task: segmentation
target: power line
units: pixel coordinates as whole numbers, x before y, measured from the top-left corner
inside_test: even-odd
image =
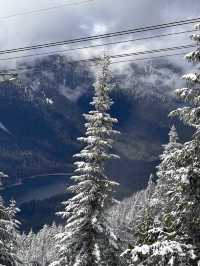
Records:
[[[162,58],[174,56],[184,55],[187,52],[180,52],[182,53],[168,54],[158,56],[148,57],[141,58],[131,59],[116,61],[111,62],[111,64],[122,63],[132,62],[141,61],[153,60],[154,59]]]
[[[196,45],[194,44],[186,44],[186,45],[171,47],[156,49],[142,51],[129,53],[125,53],[113,55],[108,56],[112,59],[123,58],[127,57],[136,56],[142,55],[159,53],[163,52],[174,51],[191,48],[196,47]],[[95,57],[86,59],[78,60],[74,60],[67,63],[71,64],[76,63],[93,62],[93,63],[98,61],[101,58],[99,57]],[[21,67],[14,69],[10,69],[4,70],[4,72],[6,71],[13,72],[22,71],[31,69],[35,69],[35,67],[31,66],[27,66],[25,67]]]
[[[93,0],[83,0],[85,1],[80,1],[76,2],[68,3],[61,5],[54,6],[47,8],[43,8],[35,10],[21,12],[17,13],[2,17],[0,17],[0,19],[8,19],[13,18],[19,16],[29,15],[43,12],[47,12],[53,10],[63,8],[69,6],[79,5],[89,3],[95,1]]]
[[[170,27],[180,26],[185,25],[192,23],[194,23],[200,21],[200,18],[195,18],[193,19],[177,21],[163,24],[162,24],[151,26],[138,28],[127,30],[120,31],[104,34],[90,36],[62,41],[45,43],[36,45],[27,46],[11,49],[4,50],[0,51],[0,54],[6,54],[20,52],[28,51],[38,49],[50,47],[61,46],[61,45],[72,44],[78,43],[91,41],[101,39],[126,35],[135,33],[139,33],[153,30],[169,28]]]
[[[181,34],[194,32],[194,30],[186,30],[188,31],[183,31],[171,33],[162,34],[146,37],[144,37],[132,39],[120,41],[110,42],[101,44],[91,45],[80,47],[66,49],[62,50],[52,51],[40,53],[32,54],[28,55],[14,56],[16,57],[1,58],[0,61],[5,61],[17,59],[24,58],[34,57],[41,56],[52,55],[62,53],[67,53],[67,52],[79,50],[93,48],[102,47],[110,45],[119,44],[123,44],[138,41],[152,39],[156,38],[172,36]]]
[[[186,45],[171,47],[156,49],[142,51],[129,53],[126,53],[114,55],[109,55],[110,59],[121,58],[133,56],[144,55],[148,54],[161,53],[159,52],[174,51],[184,49],[195,47],[197,46],[194,44],[188,44]],[[96,57],[92,58],[86,59],[74,61],[72,61],[76,63],[81,62],[85,62],[98,61],[99,59],[99,57]]]

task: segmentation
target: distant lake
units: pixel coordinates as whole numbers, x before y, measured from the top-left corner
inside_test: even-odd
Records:
[[[34,178],[24,180],[23,184],[13,186],[5,189],[5,190],[0,191],[0,193],[4,200],[7,201],[13,198],[14,199],[16,200],[18,206],[22,204],[23,203],[28,202],[32,200],[43,200],[59,194],[63,194],[66,190],[67,186],[67,183],[69,183],[69,179],[71,174],[62,175],[58,175],[54,174],[56,175],[38,176]]]

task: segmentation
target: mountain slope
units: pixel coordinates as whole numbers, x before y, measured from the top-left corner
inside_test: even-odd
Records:
[[[9,82],[0,85],[0,121],[4,128],[0,127],[0,168],[11,177],[5,183],[11,185],[18,183],[30,176],[47,173],[72,172],[72,155],[80,149],[80,145],[76,139],[84,130],[82,113],[87,112],[89,108],[89,102],[91,98],[94,79],[94,74],[87,64],[69,63],[67,58],[60,56],[50,56],[35,62],[32,68],[20,74],[18,81],[14,84]],[[114,162],[108,165],[108,171],[121,184],[120,189],[121,196],[126,196],[134,191],[143,188],[150,173],[157,163],[162,144],[167,141],[167,136],[169,125],[167,114],[177,104],[173,96],[173,89],[178,86],[181,69],[164,60],[146,64],[131,64],[123,68],[115,69],[113,80],[116,84],[112,97],[115,103],[112,109],[113,116],[119,119],[118,128],[122,133],[116,142],[114,148],[121,157],[120,161]],[[69,182],[67,177],[65,183]]]

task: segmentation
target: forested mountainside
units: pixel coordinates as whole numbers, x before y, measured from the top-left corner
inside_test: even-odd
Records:
[[[72,155],[80,149],[80,145],[75,139],[84,132],[82,114],[88,111],[94,79],[94,75],[89,65],[77,63],[71,64],[66,57],[58,56],[50,56],[34,62],[34,67],[19,74],[19,79],[14,82],[5,82],[0,85],[0,165],[1,169],[9,175],[5,185],[18,184],[28,177],[39,174],[63,172],[72,172]],[[108,169],[121,185],[121,194],[127,195],[138,189],[142,188],[146,184],[148,173],[151,172],[158,159],[158,155],[161,150],[161,144],[165,142],[169,125],[167,115],[175,103],[173,92],[174,88],[178,86],[177,81],[182,69],[165,60],[159,60],[149,63],[131,64],[123,69],[115,70],[113,78],[117,86],[112,94],[115,104],[112,109],[113,115],[117,117],[119,121],[118,127],[123,133],[118,139],[114,147],[121,157],[120,164],[113,162]]]
[[[55,173],[71,173],[73,169],[73,154],[80,150],[80,143],[75,139],[83,134],[84,130],[82,114],[89,110],[89,102],[93,93],[94,71],[89,64],[77,63],[71,63],[70,59],[63,56],[49,56],[35,62],[33,66],[24,72],[19,73],[18,79],[13,82],[5,82],[0,85],[0,168],[10,176],[5,181],[2,193],[5,200],[15,197],[22,210],[18,216],[23,220],[24,230],[32,227],[37,230],[45,223],[53,221],[55,212],[59,205],[59,199],[65,197],[65,186],[70,183],[70,174],[62,177]],[[112,98],[115,103],[112,107],[111,112],[119,121],[117,127],[122,133],[117,139],[114,145],[114,149],[120,156],[120,163],[115,161],[110,163],[107,170],[120,184],[118,191],[118,198],[126,197],[136,191],[145,187],[150,173],[155,171],[154,167],[158,162],[162,144],[166,142],[169,126],[168,113],[177,103],[173,93],[174,89],[179,86],[179,77],[182,72],[181,68],[166,60],[153,60],[155,61],[128,65],[124,68],[118,68],[113,71],[113,80],[116,85],[112,93]],[[56,175],[46,178],[45,174],[52,174]],[[52,196],[51,202],[47,199]],[[184,129],[186,136],[188,132]],[[44,211],[47,216],[43,216]]]

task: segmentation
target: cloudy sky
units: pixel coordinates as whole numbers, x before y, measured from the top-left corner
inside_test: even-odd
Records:
[[[199,0],[123,0],[96,0],[86,3],[82,0],[42,0],[38,1],[34,0],[1,0],[0,19],[1,23],[0,50],[52,41],[57,41],[97,34],[123,30],[140,27],[153,25],[187,19],[200,17],[200,4]],[[122,52],[139,51],[148,49],[161,48],[192,43],[186,35],[181,35],[177,37],[172,36],[148,41],[141,41],[121,46],[108,46],[102,50],[92,49],[84,50],[83,57],[90,57],[93,53],[110,52],[110,54],[116,54]],[[11,15],[65,4],[69,2],[69,5],[64,7],[50,10],[45,12],[40,12],[18,16],[8,17]],[[191,25],[166,30],[168,32],[185,30],[189,30],[193,27]],[[134,38],[156,34],[159,32],[148,32],[144,34],[129,36],[129,38]],[[47,51],[59,50],[57,48],[52,48]],[[0,65],[5,64],[3,60]],[[71,5],[73,2],[78,4]],[[12,64],[13,60],[8,63]],[[66,46],[61,48],[66,49]],[[73,55],[78,53],[73,52]]]

